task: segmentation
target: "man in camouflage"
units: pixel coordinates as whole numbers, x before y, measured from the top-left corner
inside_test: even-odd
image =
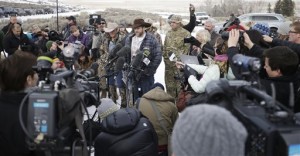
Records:
[[[171,96],[176,98],[177,96],[177,92],[179,92],[180,88],[180,83],[174,79],[174,78],[178,72],[178,70],[175,65],[175,62],[170,61],[169,56],[169,52],[174,53],[178,59],[181,54],[185,54],[188,55],[190,45],[185,43],[184,42],[184,38],[190,37],[190,33],[182,27],[182,19],[181,17],[177,15],[173,15],[170,19],[170,25],[172,29],[167,32],[165,39],[164,47],[164,51],[163,55],[165,64],[165,80],[167,91]]]
[[[107,51],[110,53],[115,46],[120,43],[120,44],[125,45],[125,41],[126,35],[120,33],[118,24],[114,23],[108,23],[107,28],[104,28],[105,32],[109,34],[108,38],[106,40],[104,46],[106,51]],[[121,107],[124,108],[126,107],[126,91],[124,82],[122,80],[123,76],[121,71],[117,74],[116,78],[115,76],[111,76],[108,78],[109,90],[109,91],[111,95],[111,99],[116,103],[117,98],[118,100],[118,95],[116,91],[116,87],[119,88],[121,99]]]
[[[99,64],[98,73],[99,76],[102,76],[106,74],[106,70],[105,72],[104,67],[106,65],[107,57],[108,57],[107,52],[104,47],[105,38],[106,38],[104,29],[106,26],[106,22],[103,18],[99,20],[96,20],[95,25],[96,23],[96,32],[94,32],[92,40],[92,58]],[[104,78],[102,78],[99,83],[100,83],[99,89],[100,87],[101,94],[100,98],[106,98],[107,96],[107,86],[106,79]]]

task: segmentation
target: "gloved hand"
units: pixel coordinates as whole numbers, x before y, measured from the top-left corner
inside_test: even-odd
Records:
[[[190,11],[190,15],[193,15],[195,12],[195,8],[193,4],[190,4],[189,11]]]
[[[184,70],[184,74],[185,78],[187,78],[188,79],[191,75],[196,76],[197,76],[198,72],[197,74],[197,71],[196,71],[189,66],[187,65],[185,65]]]

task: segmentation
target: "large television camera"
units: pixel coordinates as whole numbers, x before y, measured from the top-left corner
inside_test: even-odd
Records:
[[[96,24],[98,21],[99,23],[101,19],[101,15],[95,14],[90,14],[89,17],[89,24],[87,28],[84,30],[89,31],[97,32],[96,31]]]
[[[98,64],[95,63],[88,69],[78,72],[71,70],[65,70],[59,71],[54,74],[51,68],[51,63],[47,63],[45,59],[38,59],[38,64],[32,68],[41,76],[40,79],[38,89],[27,94],[23,100],[19,110],[20,123],[27,137],[27,142],[31,150],[41,151],[49,155],[58,155],[67,156],[75,154],[78,155],[87,155],[87,143],[82,125],[83,121],[83,110],[87,111],[87,107],[94,105],[97,107],[100,104],[98,82],[99,78],[96,76],[98,68]],[[89,120],[89,115],[87,115],[87,116]],[[21,114],[26,114],[25,116]]]
[[[293,112],[264,92],[251,86],[251,83],[243,80],[230,81],[221,79],[217,81],[213,81],[208,84],[206,88],[207,100],[208,103],[219,105],[227,109],[243,123],[248,132],[248,137],[246,143],[245,156],[281,156],[300,155],[300,118],[293,114]]]

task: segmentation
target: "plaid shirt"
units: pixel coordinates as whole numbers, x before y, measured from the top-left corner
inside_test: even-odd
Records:
[[[146,33],[146,35],[144,39],[141,44],[140,48],[139,49],[140,51],[144,51],[142,50],[147,47],[150,51],[150,55],[149,58],[151,62],[150,63],[146,68],[147,71],[149,75],[154,75],[156,71],[156,70],[161,62],[162,58],[162,53],[160,44],[158,43],[156,38],[152,35],[150,33]],[[132,39],[133,38],[135,34],[133,34],[126,39],[125,46],[131,47]]]

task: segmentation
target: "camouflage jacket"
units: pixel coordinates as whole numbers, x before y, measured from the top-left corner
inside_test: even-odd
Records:
[[[182,54],[186,54],[186,56],[189,52],[189,44],[185,44],[184,42],[184,38],[189,37],[190,37],[190,33],[186,30],[181,27],[177,30],[176,31],[172,30],[169,30],[166,35],[164,45],[164,53],[163,55],[165,59],[168,58],[168,53],[171,52],[175,53],[177,57],[177,58]]]

